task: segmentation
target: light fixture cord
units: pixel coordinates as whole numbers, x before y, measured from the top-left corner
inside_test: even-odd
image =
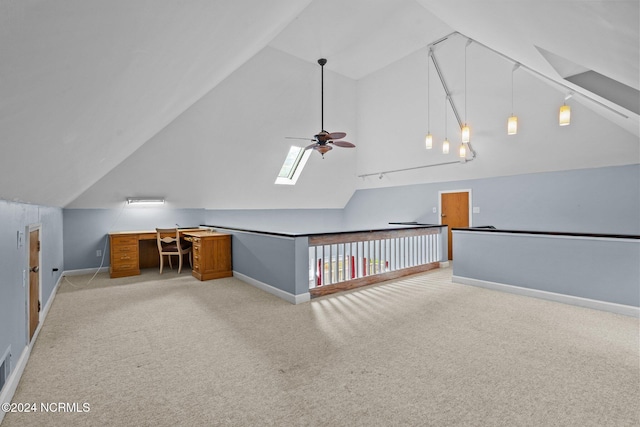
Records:
[[[470,41],[468,41],[465,46],[464,59],[464,88],[465,108],[464,117],[465,127],[467,123],[467,69],[467,49]]]
[[[513,116],[514,106],[514,76],[515,68],[512,69],[511,84],[511,116]]]
[[[427,77],[427,106],[428,126],[428,133],[430,133],[430,65],[431,49],[429,49],[428,54],[428,62],[427,66],[428,70]]]

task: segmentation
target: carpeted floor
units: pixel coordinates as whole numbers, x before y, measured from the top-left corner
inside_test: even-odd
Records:
[[[87,286],[88,276],[69,277],[73,284],[63,282],[37,340],[13,401],[17,403],[69,403],[61,406],[74,412],[7,413],[2,426],[210,426],[214,425],[249,426],[640,426],[639,321],[635,318],[451,283],[451,269],[442,269],[383,284],[320,298],[295,306],[233,278],[201,282],[184,273],[145,271],[137,278],[110,279],[103,273]]]

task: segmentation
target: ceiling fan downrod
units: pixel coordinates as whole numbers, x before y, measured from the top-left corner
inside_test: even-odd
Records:
[[[324,116],[324,73],[323,75],[324,66],[327,62],[328,61],[324,58],[320,58],[317,62],[321,67],[321,131],[324,132],[324,126],[323,122]]]

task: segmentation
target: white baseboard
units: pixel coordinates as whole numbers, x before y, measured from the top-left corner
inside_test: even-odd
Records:
[[[640,315],[640,307],[626,305],[562,294],[511,285],[458,276],[452,276],[452,281],[456,283],[475,286],[521,295],[533,297],[578,306],[610,312],[638,318]]]
[[[34,340],[31,341],[34,342],[36,337],[40,330],[52,305],[54,299],[57,294],[57,292],[62,281],[64,276],[64,271],[59,277],[52,291],[50,296],[43,309],[40,317],[40,321],[34,335]]]
[[[5,386],[0,394],[0,405],[7,403],[11,403],[16,390],[29,358],[32,346],[27,344],[24,348],[16,364],[13,368],[10,375],[5,384]],[[4,411],[0,410],[0,424],[1,424],[5,415]]]
[[[64,276],[64,272],[58,279],[45,306],[40,315],[39,323],[29,344],[25,346],[16,364],[13,368],[9,377],[0,395],[0,405],[6,403],[11,403],[12,400],[21,378],[30,356],[31,351],[36,340],[43,325],[47,315],[59,288],[61,281]],[[0,410],[0,424],[1,424],[5,414],[5,412]]]
[[[65,270],[63,273],[63,277],[64,275],[71,276],[75,276],[82,275],[93,274],[97,272],[103,273],[105,272],[109,272],[109,267],[103,267],[99,268],[91,268],[72,270]]]
[[[450,266],[450,262],[448,261],[441,261],[443,262],[439,262],[439,267],[442,268],[448,268]]]
[[[310,295],[308,292],[304,294],[296,295],[290,293],[277,288],[240,273],[233,271],[233,276],[244,282],[262,290],[272,294],[293,304],[298,304],[310,301]]]

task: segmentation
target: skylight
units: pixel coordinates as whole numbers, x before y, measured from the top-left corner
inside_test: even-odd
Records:
[[[295,146],[291,146],[274,184],[289,185],[295,185],[310,155],[312,150],[306,150],[302,147]]]
[[[623,83],[573,62],[561,56],[536,46],[537,49],[562,78],[618,105],[636,114],[640,114],[640,91]]]

